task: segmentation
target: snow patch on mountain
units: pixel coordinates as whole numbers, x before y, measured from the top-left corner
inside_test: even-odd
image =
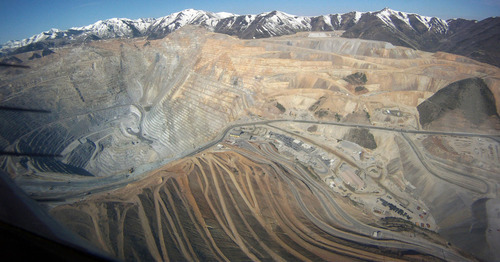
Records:
[[[357,23],[360,19],[364,13],[355,11],[354,14],[355,12],[354,22]]]

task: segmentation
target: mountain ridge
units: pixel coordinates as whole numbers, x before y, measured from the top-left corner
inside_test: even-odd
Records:
[[[298,16],[275,10],[254,15],[240,15],[222,12],[214,13],[201,10],[188,9],[158,18],[142,18],[134,20],[123,18],[113,18],[105,20],[100,20],[91,25],[79,27],[73,27],[67,30],[52,29],[19,41],[10,41],[0,46],[0,56],[56,47],[67,44],[115,38],[123,38],[146,37],[150,39],[159,39],[186,25],[197,25],[202,26],[214,32],[237,36],[242,39],[263,38],[286,35],[307,31],[333,31],[340,30],[345,31],[341,37],[386,41],[393,44],[431,52],[442,51],[467,56],[482,62],[500,66],[500,52],[495,49],[494,40],[500,40],[500,18],[488,18],[481,21],[461,19],[454,19],[444,20],[440,18],[392,10],[387,7],[379,11],[365,12],[354,11],[341,14],[332,14],[316,16]],[[479,39],[470,36],[479,31],[483,34]]]

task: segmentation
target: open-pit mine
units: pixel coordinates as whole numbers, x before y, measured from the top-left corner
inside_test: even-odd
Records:
[[[68,229],[119,260],[148,261],[367,261],[451,261],[500,260],[500,152],[500,68],[452,54],[424,52],[377,41],[341,38],[337,32],[304,32],[289,36],[244,40],[187,25],[162,39],[150,40],[143,38],[102,40],[56,48],[43,56],[34,51],[15,55],[29,68],[0,67],[0,107],[32,110],[0,110],[0,147],[9,154],[0,157],[1,168],[31,198],[39,202],[48,212]]]

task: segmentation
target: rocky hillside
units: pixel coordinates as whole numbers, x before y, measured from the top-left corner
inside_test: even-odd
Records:
[[[3,55],[12,54],[55,47],[72,43],[79,43],[102,39],[144,37],[151,39],[161,38],[186,25],[199,25],[207,28],[212,31],[237,36],[244,39],[261,38],[293,34],[297,32],[312,31],[325,31],[344,30],[343,37],[388,41],[393,44],[426,51],[444,51],[466,56],[498,66],[500,54],[496,46],[500,37],[500,32],[499,28],[500,18],[489,18],[479,22],[474,20],[454,19],[446,21],[439,18],[401,12],[386,8],[376,12],[352,12],[341,14],[334,14],[311,17],[290,15],[279,11],[268,12],[255,15],[240,15],[225,13],[213,13],[200,10],[189,9],[163,17],[133,20],[121,18],[116,18],[100,21],[88,26],[71,28],[67,30],[53,29],[20,41],[10,41],[1,46],[0,50]]]
[[[438,91],[433,96],[421,103],[418,107],[420,123],[424,128],[441,129],[469,129],[474,130],[482,126],[485,128],[493,128],[500,123],[496,108],[495,98],[485,82],[479,78],[469,78],[453,83]]]

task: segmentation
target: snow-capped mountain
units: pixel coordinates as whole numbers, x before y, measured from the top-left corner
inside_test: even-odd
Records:
[[[284,35],[287,35],[302,31],[311,31],[311,18],[309,17],[291,15],[280,11],[271,11],[273,12],[268,12],[257,15],[245,15],[228,17],[219,21],[213,30],[216,32],[239,36],[241,38],[260,38]]]
[[[66,35],[64,33],[58,29],[53,28],[48,31],[45,31],[39,34],[32,36],[32,37],[21,40],[11,40],[7,42],[2,45],[0,50],[17,48],[48,39],[54,39],[59,38]]]
[[[408,27],[418,32],[422,33],[426,31],[433,31],[445,34],[448,29],[448,23],[440,18],[433,17],[423,16],[416,14],[411,14],[400,12],[386,8],[373,14],[382,21],[388,26],[394,29],[398,29],[401,25],[400,26],[401,20]]]
[[[135,37],[142,36],[150,26],[155,19],[142,19],[134,20],[119,18],[113,18],[106,20],[102,20],[90,25],[81,27],[74,27],[67,30],[52,29],[33,36],[29,38],[18,41],[10,41],[1,46],[0,50],[17,48],[44,41],[52,41],[64,39],[69,41],[84,40],[89,37],[92,39],[105,39],[121,37]]]
[[[456,46],[449,42],[450,39],[460,39],[462,47],[458,54],[469,56],[475,52],[474,58],[480,60],[484,57],[491,59],[491,52],[500,53],[489,44],[484,48],[475,40],[469,37],[471,31],[478,22],[473,20],[453,19],[446,21],[440,18],[396,11],[385,8],[375,12],[352,12],[341,14],[334,14],[311,17],[293,15],[278,11],[267,12],[256,15],[239,15],[228,13],[215,13],[199,10],[189,9],[163,17],[132,20],[123,18],[115,18],[99,21],[91,25],[63,30],[53,29],[20,41],[10,41],[0,46],[0,54],[12,54],[61,46],[67,44],[104,39],[119,38],[146,37],[150,39],[156,39],[164,37],[170,33],[186,25],[197,25],[202,26],[212,31],[237,36],[244,39],[272,37],[291,34],[304,31],[323,31],[344,30],[343,37],[358,38],[386,41],[394,44],[427,51],[445,51],[455,53]],[[484,36],[492,34],[494,39],[498,39],[499,33],[500,18],[490,18],[487,28],[496,28],[485,33],[482,29],[484,40],[492,38]],[[481,49],[478,53],[476,49]]]
[[[148,29],[154,21],[154,19],[141,19],[133,20],[121,18],[114,18],[106,20],[102,20],[90,25],[82,27],[75,27],[68,30],[73,35],[77,35],[84,34],[88,35],[92,34],[102,39],[108,38],[125,37],[135,37],[142,36]]]
[[[207,12],[199,10],[188,9],[160,18],[149,18],[133,20],[124,18],[114,18],[105,20],[101,20],[91,25],[80,27],[75,27],[65,30],[52,29],[19,41],[10,41],[0,46],[0,52],[4,53],[12,51],[18,48],[27,47],[19,51],[29,51],[47,47],[51,47],[75,42],[77,43],[82,41],[93,40],[117,38],[127,38],[149,36],[154,38],[155,34],[162,37],[188,24],[205,26],[208,28],[214,27],[218,21],[227,17],[235,16],[235,14],[225,13],[226,12],[216,13]],[[39,44],[30,48],[26,46],[44,42],[44,44]]]
[[[148,29],[146,34],[150,39],[161,38],[174,31],[186,25],[200,25],[212,29],[216,26],[219,21],[226,18],[231,17],[237,16],[238,15],[223,12],[219,13],[213,13],[200,10],[188,9],[183,11],[179,12],[163,17],[157,19],[152,23]]]
[[[449,34],[449,22],[436,17],[431,17],[396,11],[386,8],[377,12],[363,13],[356,24],[347,29],[343,36],[353,38],[361,38],[375,40],[387,41],[396,45],[405,46],[417,49],[429,51],[438,45],[440,40],[446,38]]]
[[[151,38],[160,38],[186,25],[201,25],[213,31],[227,34],[236,35],[242,38],[258,38],[285,35],[303,31],[318,31],[347,30],[369,16],[375,16],[386,25],[395,29],[399,29],[401,21],[417,32],[425,30],[435,29],[442,34],[446,33],[448,26],[446,21],[436,18],[398,12],[387,8],[377,12],[354,12],[313,17],[297,16],[278,11],[268,12],[256,15],[237,15],[229,13],[213,13],[200,10],[189,9],[158,18],[150,18],[133,20],[124,18],[114,18],[106,20],[102,20],[90,25],[81,27],[75,27],[65,30],[52,29],[19,41],[10,41],[1,46],[1,50],[18,48],[38,42],[64,39],[70,42],[79,40],[140,37],[145,36]]]

